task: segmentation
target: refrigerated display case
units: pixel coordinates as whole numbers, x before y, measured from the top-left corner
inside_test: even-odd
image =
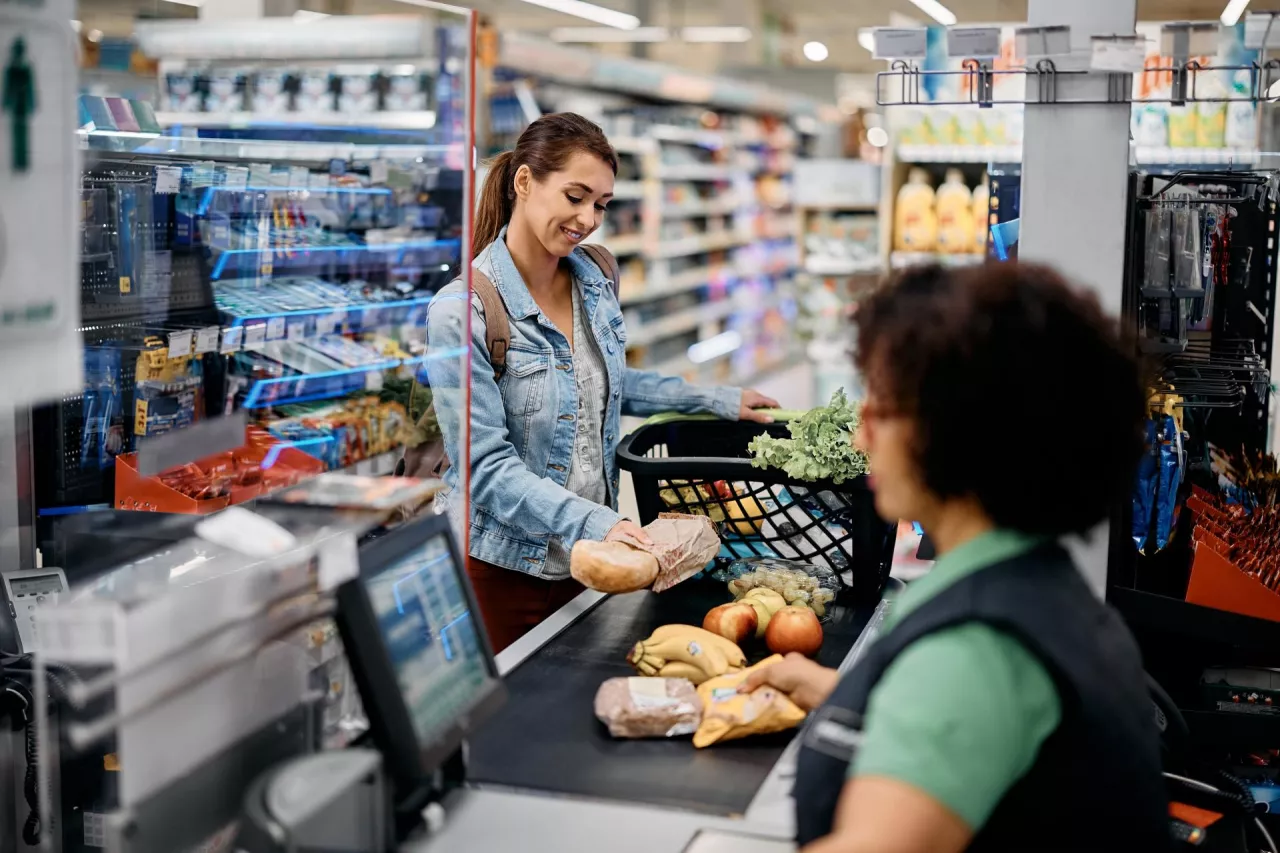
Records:
[[[410,418],[410,388],[431,360],[466,357],[465,351],[432,349],[425,339],[425,314],[435,292],[469,269],[467,220],[472,182],[470,101],[473,35],[469,15],[441,11],[392,19],[351,17],[303,25],[286,19],[228,24],[177,21],[138,27],[142,49],[174,52],[181,60],[161,60],[161,69],[181,66],[194,85],[185,105],[200,112],[157,111],[141,102],[81,95],[81,328],[84,344],[84,389],[31,411],[32,471],[36,540],[46,562],[62,565],[69,555],[59,526],[67,517],[107,511],[206,513],[255,498],[323,471],[390,474],[406,445],[427,439]],[[317,51],[333,52],[329,110],[303,96],[303,78],[319,78]],[[264,27],[272,41],[271,59],[244,61],[235,32],[258,39]],[[343,92],[352,59],[361,60],[365,97]],[[161,106],[172,105],[175,74],[162,75]],[[229,109],[221,81],[233,77],[240,109]],[[284,80],[283,97],[259,99],[258,92]],[[406,99],[401,79],[412,79],[422,97]],[[294,57],[308,56],[306,75],[291,72]],[[373,37],[391,28],[398,34],[394,41]]]

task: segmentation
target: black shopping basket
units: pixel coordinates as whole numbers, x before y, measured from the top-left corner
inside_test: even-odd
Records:
[[[857,600],[878,599],[889,577],[897,525],[883,521],[875,511],[873,496],[863,476],[837,484],[829,480],[803,481],[792,478],[780,469],[752,467],[748,443],[763,431],[782,438],[789,435],[785,423],[763,424],[696,418],[673,420],[653,419],[622,440],[617,453],[620,467],[632,475],[641,523],[646,525],[663,512],[701,514],[712,518],[723,541],[719,562],[746,557],[775,557],[830,566]]]

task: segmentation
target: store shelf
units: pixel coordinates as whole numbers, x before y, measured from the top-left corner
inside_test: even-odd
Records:
[[[738,199],[734,196],[730,196],[691,202],[664,205],[661,210],[661,218],[666,219],[674,219],[729,215],[735,212],[741,206]]]
[[[623,305],[636,304],[698,289],[708,285],[724,269],[723,265],[708,265],[689,269],[670,277],[662,285],[650,286],[641,291],[625,294],[621,300]]]
[[[336,398],[355,392],[380,387],[382,376],[386,371],[418,366],[435,360],[461,357],[469,352],[469,347],[458,347],[432,353],[428,355],[407,359],[393,359],[344,369],[263,379],[256,381],[246,395],[243,406],[247,410]]]
[[[1108,600],[1121,614],[1130,628],[1140,635],[1145,632],[1172,635],[1207,643],[1236,646],[1266,653],[1280,663],[1280,623],[1193,604],[1180,599],[1121,587],[1111,587],[1108,591]]]
[[[734,134],[721,131],[658,125],[650,127],[646,132],[649,137],[663,142],[696,145],[709,148],[723,148],[737,143],[738,137]]]
[[[879,260],[861,261],[845,258],[810,256],[804,261],[804,270],[809,274],[822,276],[861,275],[875,275],[884,272],[884,264]]]
[[[376,456],[360,460],[342,469],[343,473],[353,474],[360,476],[384,476],[394,473],[396,467],[404,452],[402,447]]]
[[[207,214],[213,200],[218,193],[227,193],[237,195],[279,193],[295,194],[303,198],[313,195],[335,195],[392,196],[394,191],[385,187],[341,187],[337,186],[325,187],[257,186],[234,187],[224,186],[211,186],[206,189],[197,210],[197,215],[203,216]]]
[[[726,298],[714,302],[693,307],[654,321],[636,326],[629,330],[628,349],[647,346],[656,341],[695,330],[704,324],[718,322],[742,309],[732,299]]]
[[[909,145],[900,145],[896,150],[896,157],[899,162],[911,164],[952,163],[1005,163],[1022,162],[1022,145],[992,146]],[[1135,161],[1140,164],[1203,165],[1252,165],[1259,161],[1260,153],[1257,149],[1239,148],[1198,148],[1131,146]]]
[[[300,127],[366,128],[384,130],[430,130],[436,126],[436,114],[432,110],[405,112],[378,112],[354,114],[340,113],[264,113],[242,112],[214,113],[186,113],[162,112],[155,114],[160,126],[228,127],[233,128]]]
[[[1020,162],[1022,155],[1022,145],[993,146],[919,145],[899,145],[896,150],[896,157],[899,162],[924,164],[933,163],[976,163],[999,162]]]
[[[1258,713],[1194,710],[1181,709],[1187,723],[1192,741],[1201,746],[1231,749],[1268,749],[1280,746],[1280,713]]]
[[[238,269],[248,259],[252,268],[260,265],[261,259],[270,255],[272,269],[310,266],[320,262],[321,257],[327,255],[339,256],[346,263],[358,262],[360,256],[379,256],[396,255],[394,263],[401,264],[409,252],[430,252],[437,256],[436,263],[448,263],[461,246],[458,239],[432,240],[410,240],[378,244],[342,243],[330,245],[284,245],[259,248],[211,249],[216,258],[211,275],[212,280],[219,280],[229,265]],[[432,263],[430,258],[423,263]]]
[[[747,240],[732,230],[731,231],[713,232],[670,240],[662,240],[657,251],[650,256],[656,259],[666,259],[708,252],[719,251],[743,245]]]
[[[644,196],[644,182],[639,180],[632,181],[616,181],[614,187],[614,201],[631,200],[641,200]]]
[[[961,267],[979,265],[987,259],[984,255],[976,254],[948,254],[924,252],[893,252],[890,257],[890,269],[896,269],[925,264],[937,264],[948,267]]]
[[[684,165],[662,165],[657,172],[657,178],[668,181],[728,181],[741,171],[731,166],[715,164],[688,164]]]
[[[653,148],[652,142],[643,138],[633,137],[611,136],[609,141],[612,146],[618,153],[633,154],[639,155],[647,152]]]
[[[644,234],[637,233],[616,236],[610,235],[605,235],[598,238],[594,236],[586,242],[604,246],[617,257],[640,254],[644,251]]]
[[[320,334],[336,330],[342,333],[359,333],[367,327],[374,328],[402,323],[428,306],[434,297],[427,295],[413,299],[328,306],[321,308],[316,308],[257,313],[239,313],[230,311],[220,304],[219,309],[232,318],[231,325],[237,326],[283,318],[286,327],[298,321],[310,321],[307,326],[308,333]]]

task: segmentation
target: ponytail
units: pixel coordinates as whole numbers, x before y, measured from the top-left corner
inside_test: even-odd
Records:
[[[535,179],[541,181],[549,174],[561,169],[574,153],[584,151],[599,157],[616,175],[618,171],[617,156],[600,127],[579,115],[571,113],[543,115],[534,121],[522,132],[513,151],[505,152],[492,160],[477,203],[472,240],[472,258],[497,240],[501,231],[511,219],[515,206],[514,177],[520,166],[527,165]]]
[[[497,156],[491,163],[483,184],[477,207],[473,232],[471,257],[475,257],[497,239],[502,229],[510,220],[514,207],[514,152],[508,151]]]

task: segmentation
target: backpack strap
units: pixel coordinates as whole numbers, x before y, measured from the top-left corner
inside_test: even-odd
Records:
[[[500,379],[505,372],[507,354],[510,343],[510,322],[506,307],[496,287],[488,277],[473,267],[472,272],[472,290],[480,299],[484,310],[486,329],[486,342],[490,361],[493,367],[495,380]]]
[[[620,272],[619,265],[614,255],[602,245],[596,244],[583,244],[582,247],[594,263],[609,280],[614,296],[618,298]]]

